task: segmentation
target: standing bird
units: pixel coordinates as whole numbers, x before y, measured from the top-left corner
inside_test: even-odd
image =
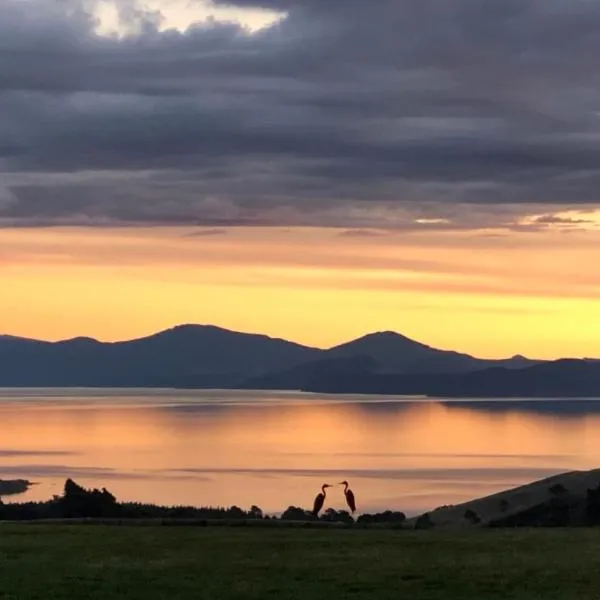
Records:
[[[346,499],[348,505],[353,515],[356,510],[355,496],[352,491],[348,488],[349,485],[347,481],[342,481],[344,482],[340,482],[340,485],[345,485],[344,492]]]
[[[322,508],[326,497],[326,493],[325,488],[332,487],[331,485],[327,484],[323,484],[322,489],[321,487],[322,492],[317,495],[315,499],[312,513],[314,517],[318,517],[318,514]]]

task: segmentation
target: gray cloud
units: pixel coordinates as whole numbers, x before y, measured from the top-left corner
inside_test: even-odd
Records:
[[[594,65],[600,46],[600,5],[582,0],[492,0],[484,5],[473,0],[408,0],[402,3],[391,0],[215,0],[214,4],[270,9],[286,15],[272,26],[251,34],[235,23],[198,23],[184,32],[160,31],[161,14],[145,12],[133,0],[117,2],[121,21],[129,36],[97,36],[91,10],[95,3],[72,0],[4,0],[0,24],[0,225],[196,225],[213,228],[241,225],[321,225],[363,230],[382,228],[472,229],[494,226],[531,230],[588,225],[552,216],[563,209],[599,205],[600,176],[600,75]],[[542,212],[551,216],[519,227],[518,216]]]
[[[352,229],[343,231],[338,234],[340,237],[353,238],[364,238],[381,237],[386,235],[386,232],[376,230],[362,229]]]
[[[201,229],[185,235],[187,237],[208,237],[226,235],[230,232],[224,228],[204,228],[206,229]]]
[[[58,450],[31,450],[9,449],[4,449],[0,448],[0,458],[28,457],[47,456],[68,456],[75,455],[75,452]]]
[[[551,215],[544,215],[536,218],[535,223],[550,225],[559,224],[570,225],[589,224],[594,222],[587,219],[575,219],[566,217],[562,217],[555,215],[549,214]]]

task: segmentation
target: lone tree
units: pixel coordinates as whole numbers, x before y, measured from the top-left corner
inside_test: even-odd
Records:
[[[65,483],[63,496],[58,501],[63,517],[112,517],[117,515],[119,509],[116,499],[106,488],[87,490],[79,485],[69,478]]]

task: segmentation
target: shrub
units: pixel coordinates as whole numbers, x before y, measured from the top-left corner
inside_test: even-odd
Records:
[[[464,514],[465,519],[467,519],[470,523],[475,524],[477,524],[481,522],[481,518],[478,516],[476,512],[471,509],[467,509]]]
[[[430,529],[434,527],[434,524],[431,519],[429,513],[425,513],[418,517],[415,524],[415,529]]]
[[[566,487],[563,485],[559,483],[553,485],[549,488],[549,492],[554,495],[560,495],[564,494],[568,491]]]
[[[403,512],[386,510],[382,513],[369,514],[367,513],[360,516],[356,522],[366,524],[371,523],[401,523],[406,520],[406,516]]]
[[[338,511],[332,508],[328,508],[319,520],[331,522],[354,523],[354,519],[348,512],[344,510]]]
[[[281,520],[286,520],[301,521],[310,520],[313,518],[311,513],[309,513],[303,509],[298,507],[293,506],[289,506],[283,513],[281,516]]]

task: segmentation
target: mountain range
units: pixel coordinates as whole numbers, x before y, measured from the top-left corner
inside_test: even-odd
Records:
[[[538,361],[518,355],[502,360],[480,359],[467,354],[434,348],[391,331],[374,333],[328,349],[319,349],[268,336],[236,332],[209,325],[181,325],[146,337],[118,342],[101,342],[91,338],[81,337],[55,342],[0,335],[0,387],[159,387],[192,388],[278,389],[336,393],[414,394],[444,396],[577,396],[600,395],[600,362],[588,359],[580,360]]]

